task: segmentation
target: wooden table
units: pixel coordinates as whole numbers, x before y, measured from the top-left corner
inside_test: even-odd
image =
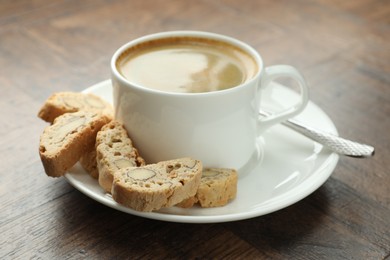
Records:
[[[8,0],[0,2],[0,112],[2,124],[0,131],[0,232],[0,259],[84,259],[186,258],[303,259],[389,259],[390,253],[390,56],[389,39],[390,5],[388,1],[372,0],[339,1],[317,0],[286,1],[256,0],[176,1],[62,0],[44,1]],[[329,115],[342,136],[376,146],[376,156],[368,159],[341,158],[331,177],[316,191],[296,204],[267,215],[240,221],[211,224],[181,224],[144,219],[109,208],[89,198],[74,188],[63,178],[50,178],[45,175],[38,153],[39,136],[47,124],[37,118],[37,112],[44,101],[50,94],[60,91],[79,91],[110,77],[109,62],[114,51],[125,42],[145,34],[178,29],[211,31],[236,37],[248,43],[261,52],[267,65],[284,63],[293,65],[303,72],[311,87],[311,99]]]

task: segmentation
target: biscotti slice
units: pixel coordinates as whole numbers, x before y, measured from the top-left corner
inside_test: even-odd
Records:
[[[81,156],[80,160],[79,161],[81,165],[88,174],[95,179],[98,179],[99,174],[97,166],[96,157],[96,150],[94,147],[93,150]]]
[[[143,158],[139,156],[138,150],[134,148],[131,140],[128,135],[126,130],[120,122],[113,120],[109,124],[105,125],[97,135],[96,140],[97,166],[99,174],[98,180],[100,185],[106,192],[111,193],[111,189],[112,185],[114,172],[126,167],[136,167],[145,165],[145,162]]]
[[[39,152],[46,174],[53,177],[57,177],[61,176],[75,164],[80,158],[84,154],[93,150],[97,132],[110,120],[107,116],[97,113],[85,111],[81,111],[79,112],[62,114],[54,120],[53,124],[45,128],[40,139],[40,143]]]
[[[207,208],[210,207],[217,207],[226,205],[228,201],[233,199],[236,197],[237,189],[237,174],[236,170],[232,169],[216,168],[205,168],[203,171],[201,181],[198,189],[196,195],[178,204],[177,206],[182,207],[192,207],[195,203],[199,203],[201,207]]]
[[[52,123],[55,118],[65,113],[81,111],[81,110],[90,111],[103,114],[109,117],[113,118],[113,110],[112,106],[101,98],[95,95],[90,93],[70,92],[58,92],[49,97],[44,104],[38,113],[38,117],[48,122]]]
[[[199,185],[202,172],[202,165],[201,161],[196,160],[189,158],[180,158],[180,159],[165,161],[140,167],[126,168],[122,169],[115,173],[112,189],[112,196],[115,201],[125,206],[138,211],[143,211],[147,212],[159,209],[163,207],[170,207],[186,199],[195,195]]]

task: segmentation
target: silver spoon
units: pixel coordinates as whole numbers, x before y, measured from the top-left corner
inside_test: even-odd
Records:
[[[308,126],[299,121],[295,119],[289,119],[286,121],[282,122],[282,124],[292,129],[313,140],[323,145],[332,151],[339,154],[352,157],[361,158],[370,157],[374,155],[375,149],[371,145],[362,144],[349,140],[339,137],[333,134],[328,133],[310,126]],[[272,114],[263,110],[262,110],[258,113],[263,116],[268,116]]]

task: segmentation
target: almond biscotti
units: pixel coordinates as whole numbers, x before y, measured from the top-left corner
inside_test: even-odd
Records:
[[[79,161],[81,165],[88,174],[95,179],[98,179],[99,173],[97,166],[96,157],[96,149],[93,149],[92,151],[85,153],[87,154],[82,155]]]
[[[100,185],[106,192],[111,193],[114,172],[126,167],[136,167],[145,165],[144,159],[139,155],[138,150],[134,147],[130,138],[129,138],[126,130],[120,122],[113,120],[109,124],[105,125],[97,135],[96,140],[96,157],[98,172],[99,172],[98,179]]]
[[[40,138],[39,152],[45,171],[48,176],[57,177],[64,175],[66,171],[70,169],[80,158],[84,154],[93,150],[97,133],[101,128],[104,125],[111,120],[105,115],[99,113],[86,111],[80,111],[73,113],[66,113],[58,117],[54,120],[53,124],[45,128]]]
[[[138,211],[150,211],[157,210],[163,207],[170,207],[186,199],[195,195],[199,185],[202,172],[202,162],[189,158],[182,158],[174,160],[165,161],[140,167],[124,168],[115,173],[112,189],[112,196],[115,201],[123,205]]]
[[[210,207],[217,207],[226,205],[228,201],[233,199],[236,197],[237,189],[237,174],[236,170],[232,169],[216,168],[205,168],[203,171],[201,181],[198,189],[196,195],[178,204],[177,206],[186,208],[188,207],[192,207],[195,203],[199,203],[201,207],[207,208]]]
[[[38,117],[48,122],[52,123],[55,118],[65,113],[75,112],[84,110],[85,111],[90,111],[100,113],[112,118],[113,116],[113,110],[112,105],[95,95],[89,93],[71,92],[58,92],[49,97],[44,104],[38,113]]]

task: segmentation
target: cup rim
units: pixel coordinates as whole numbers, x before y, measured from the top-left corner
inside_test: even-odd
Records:
[[[113,55],[110,63],[112,76],[121,82],[122,85],[151,93],[156,93],[171,96],[202,96],[219,95],[223,93],[228,93],[235,92],[244,87],[252,84],[252,82],[257,80],[263,71],[263,61],[259,53],[252,47],[246,43],[232,37],[216,33],[211,32],[187,30],[182,30],[178,31],[168,31],[150,34],[137,38],[126,43],[117,49]],[[192,93],[182,92],[171,92],[145,87],[139,84],[130,81],[123,76],[117,69],[116,62],[120,55],[129,48],[144,42],[165,38],[169,38],[170,37],[192,37],[205,38],[225,42],[235,46],[247,52],[254,59],[258,66],[256,74],[249,80],[231,88],[216,91]]]

